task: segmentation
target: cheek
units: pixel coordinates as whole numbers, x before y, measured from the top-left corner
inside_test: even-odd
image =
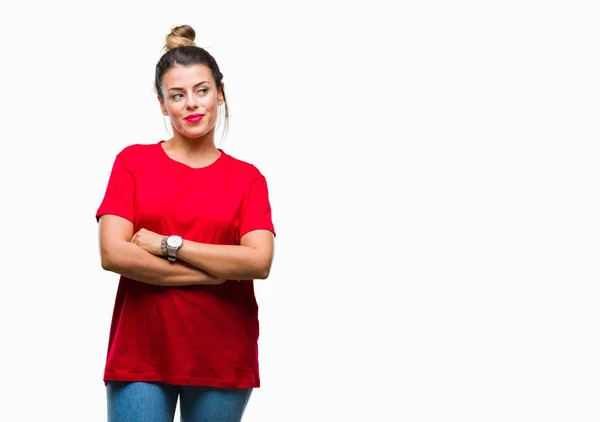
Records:
[[[171,104],[166,107],[167,114],[168,112],[169,116],[171,116],[175,117],[181,114],[181,108],[183,107],[180,107],[176,104]]]
[[[218,106],[218,97],[216,96],[209,96],[211,97],[206,97],[204,100],[205,107],[212,109],[216,109]]]

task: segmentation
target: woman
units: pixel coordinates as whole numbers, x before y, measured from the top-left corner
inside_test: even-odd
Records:
[[[109,421],[172,421],[179,396],[182,421],[240,421],[252,389],[260,386],[257,345],[259,331],[253,279],[267,279],[272,264],[275,233],[265,178],[255,166],[234,158],[215,146],[214,132],[220,106],[227,108],[222,74],[215,60],[208,52],[194,45],[195,32],[189,25],[173,28],[167,39],[166,52],[156,65],[155,86],[162,113],[170,118],[173,130],[172,139],[152,144],[136,144],[125,147],[116,157],[103,201],[97,211],[102,267],[121,275],[112,320],[104,379],[107,391]]]

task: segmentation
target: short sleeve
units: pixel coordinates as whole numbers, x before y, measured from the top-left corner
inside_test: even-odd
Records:
[[[121,155],[117,155],[113,165],[104,197],[102,202],[96,213],[96,222],[103,214],[113,214],[125,218],[134,224],[134,199],[135,193],[134,176],[129,165]]]
[[[244,199],[242,211],[239,235],[240,239],[247,233],[254,230],[262,229],[271,231],[275,236],[274,224],[273,226],[267,182],[264,176],[260,175],[251,184]]]

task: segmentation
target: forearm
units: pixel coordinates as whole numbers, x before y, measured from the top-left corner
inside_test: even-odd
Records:
[[[193,268],[183,263],[172,263],[162,258],[155,256],[132,243],[121,242],[110,251],[102,251],[102,265],[105,270],[117,273],[131,279],[148,284],[163,286],[210,285],[220,284],[220,279],[199,268]]]
[[[197,268],[201,269],[217,277],[236,280],[263,279],[268,277],[270,266],[270,259],[264,255],[261,251],[255,248],[247,246],[229,245],[218,245],[194,242],[184,239],[184,243],[177,253],[178,258]]]

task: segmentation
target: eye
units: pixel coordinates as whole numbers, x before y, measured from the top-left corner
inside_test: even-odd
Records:
[[[208,89],[204,88],[200,89],[199,91],[197,91],[203,95],[205,95],[207,93]]]
[[[170,97],[170,98],[174,100],[178,99],[179,97],[183,97],[183,95],[181,94],[175,94]]]

